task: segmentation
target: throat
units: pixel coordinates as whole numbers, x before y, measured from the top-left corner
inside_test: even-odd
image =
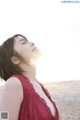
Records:
[[[23,72],[21,73],[31,81],[36,81],[36,67],[31,65],[25,65],[23,67],[22,65]]]

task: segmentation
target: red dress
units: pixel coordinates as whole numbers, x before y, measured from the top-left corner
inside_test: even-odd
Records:
[[[47,90],[47,89],[44,88],[42,84],[38,82],[41,86],[44,92],[53,104],[55,108],[56,112],[56,116],[55,117],[51,114],[51,110],[50,109],[47,105],[44,99],[40,97],[33,87],[33,86],[30,82],[28,78],[22,75],[21,75],[13,74],[15,75],[11,75],[17,77],[21,82],[23,89],[23,93],[24,97],[20,107],[20,110],[18,120],[59,120],[59,114],[55,103],[51,98]]]

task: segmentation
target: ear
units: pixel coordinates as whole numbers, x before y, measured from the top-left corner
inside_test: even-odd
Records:
[[[16,65],[20,63],[20,61],[17,57],[13,56],[12,58],[11,56],[11,61]]]

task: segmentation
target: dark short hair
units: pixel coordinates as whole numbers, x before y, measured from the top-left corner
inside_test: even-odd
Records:
[[[19,54],[16,52],[14,52],[14,38],[20,36],[27,40],[27,38],[20,34],[15,34],[15,35],[9,38],[5,41],[3,43],[0,47],[0,75],[1,79],[5,80],[6,82],[8,78],[14,74],[22,74],[22,69],[21,69],[11,61],[11,58],[14,54],[16,56]]]

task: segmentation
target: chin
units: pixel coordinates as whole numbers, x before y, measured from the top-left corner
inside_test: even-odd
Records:
[[[41,58],[42,54],[41,55],[40,51],[38,51],[34,53],[31,60],[36,62],[37,60]]]

